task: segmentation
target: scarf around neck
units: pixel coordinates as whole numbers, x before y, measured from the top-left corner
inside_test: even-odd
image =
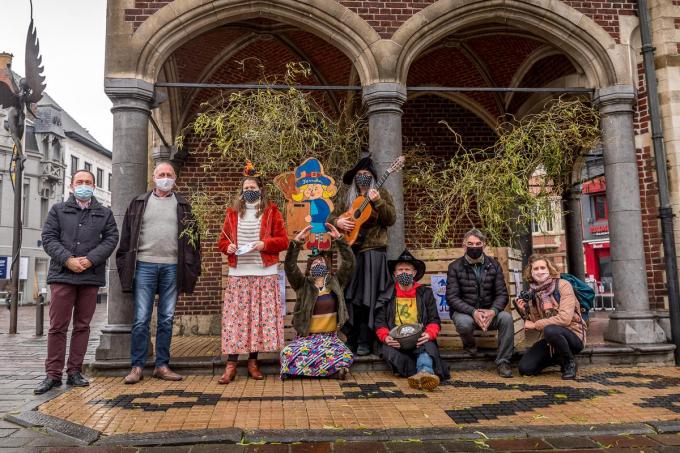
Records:
[[[531,289],[535,293],[538,300],[540,309],[543,313],[542,314],[549,317],[557,313],[557,301],[554,299],[553,295],[555,291],[558,279],[550,277],[545,282],[538,284],[533,282],[529,284]],[[551,313],[554,309],[555,313]]]

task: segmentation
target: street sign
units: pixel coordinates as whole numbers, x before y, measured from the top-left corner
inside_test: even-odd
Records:
[[[9,265],[9,258],[5,256],[0,256],[0,280],[9,279],[10,272]]]
[[[10,257],[6,256],[0,256],[0,279],[11,279],[11,261]],[[21,257],[20,261],[19,280],[27,280],[28,275],[28,271],[29,257]]]

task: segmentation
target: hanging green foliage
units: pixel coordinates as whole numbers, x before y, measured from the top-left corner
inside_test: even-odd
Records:
[[[462,145],[461,136],[447,124],[443,123],[451,132],[458,149],[451,161],[442,163],[431,158],[417,148],[410,151],[410,161],[418,163],[406,171],[405,181],[406,191],[422,194],[415,211],[407,212],[419,230],[432,238],[431,244],[419,244],[428,247],[458,246],[451,234],[456,224],[475,225],[487,233],[491,245],[498,246],[508,245],[513,235],[520,233],[531,221],[538,222],[554,217],[554,200],[572,183],[571,174],[578,159],[596,146],[599,140],[599,114],[595,109],[579,100],[556,99],[547,104],[542,112],[526,116],[519,120],[500,124],[496,130],[498,139],[494,145],[483,149],[467,149]]]
[[[364,118],[354,113],[351,101],[341,106],[338,118],[332,118],[322,104],[322,98],[309,92],[296,89],[278,90],[267,88],[257,90],[235,91],[219,96],[216,100],[202,104],[202,110],[175,141],[180,149],[189,135],[199,144],[196,150],[207,157],[203,168],[206,172],[221,171],[226,167],[239,168],[249,159],[264,177],[272,198],[282,207],[282,198],[278,190],[271,185],[274,177],[283,172],[290,171],[308,157],[316,157],[321,160],[327,173],[339,180],[341,175],[355,162],[366,142],[367,126]],[[239,188],[226,188],[222,193],[212,190],[208,193],[199,186],[189,195],[196,218],[196,226],[202,238],[211,241],[216,240],[220,223],[213,218],[215,212],[224,213],[224,200],[230,200]],[[311,72],[307,63],[292,62],[287,64],[286,73],[280,76],[263,76],[258,83],[262,85],[286,84],[295,85],[310,76]],[[184,232],[193,240],[193,234],[188,227]],[[241,64],[253,64],[252,60]]]

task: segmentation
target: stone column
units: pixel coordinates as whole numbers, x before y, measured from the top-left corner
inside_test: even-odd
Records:
[[[142,80],[134,79],[105,79],[105,91],[114,104],[112,110],[113,115],[112,184],[112,208],[119,230],[122,226],[125,212],[130,202],[134,197],[147,190],[148,170],[148,121],[150,104],[153,98],[153,85]],[[109,261],[109,274],[108,321],[106,326],[102,329],[99,346],[96,352],[96,360],[130,360],[131,328],[133,317],[133,306],[131,294],[121,292],[114,254]]]
[[[566,191],[563,197],[564,222],[565,228],[566,249],[568,270],[571,274],[576,276],[581,279],[585,279],[585,271],[583,245],[582,214],[581,213],[581,190],[577,187],[572,187]]]
[[[401,123],[402,111],[401,107],[406,100],[406,90],[403,85],[396,83],[375,83],[364,88],[363,95],[363,101],[366,106],[369,120],[369,151],[375,163],[380,177],[396,158],[402,154],[402,138]],[[383,187],[392,195],[397,213],[397,221],[389,230],[390,239],[388,247],[388,257],[393,258],[399,255],[405,246],[403,180],[401,172],[391,175]]]
[[[612,266],[616,310],[611,316],[604,339],[621,343],[656,343],[665,342],[665,334],[650,312],[644,254],[639,184],[633,128],[633,104],[635,95],[634,88],[629,85],[617,85],[599,89],[593,102],[600,111],[607,189]]]

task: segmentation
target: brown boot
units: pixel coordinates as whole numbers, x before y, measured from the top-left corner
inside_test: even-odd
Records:
[[[132,367],[131,371],[130,372],[124,379],[124,383],[127,384],[135,384],[142,380],[143,380],[143,371],[141,367]]]
[[[248,362],[247,366],[250,377],[255,380],[260,380],[264,379],[264,375],[259,369],[257,359],[249,359]]]
[[[219,384],[223,385],[227,385],[235,379],[237,371],[237,363],[239,362],[233,361],[228,361],[226,365],[224,373],[218,381]]]
[[[168,381],[179,381],[183,380],[183,376],[180,375],[170,370],[168,366],[162,366],[154,369],[153,373],[153,377],[163,380]]]

